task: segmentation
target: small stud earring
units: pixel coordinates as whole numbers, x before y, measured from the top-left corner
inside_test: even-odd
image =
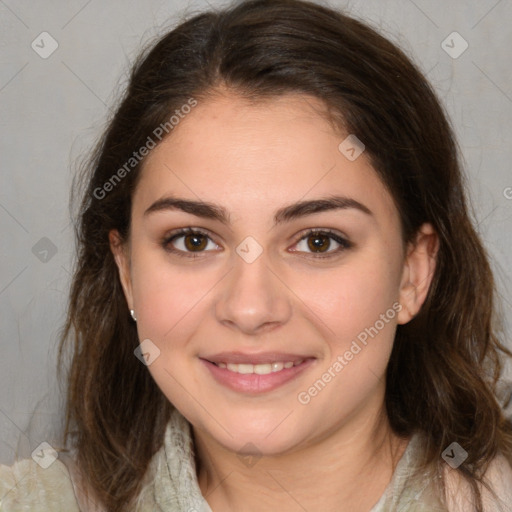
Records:
[[[136,321],[137,320],[135,314],[134,310],[132,309],[130,309],[130,313],[134,321]]]

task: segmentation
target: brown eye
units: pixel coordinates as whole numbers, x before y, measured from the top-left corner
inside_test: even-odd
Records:
[[[320,234],[318,235],[310,235],[307,237],[308,243],[308,247],[311,251],[316,252],[325,252],[330,246],[330,238],[324,235]]]
[[[207,237],[201,234],[188,234],[184,236],[184,244],[187,250],[194,251],[201,251],[206,247],[207,243]]]
[[[218,247],[207,234],[200,231],[189,228],[174,232],[174,233],[164,239],[161,244],[164,249],[168,252],[173,253],[179,256],[190,257],[196,257],[205,252],[210,252],[210,249],[216,249]],[[210,248],[208,250],[208,244],[211,244]]]
[[[339,253],[352,247],[352,243],[347,240],[337,233],[329,231],[309,230],[299,241],[296,245],[296,252],[304,252],[314,257],[325,258],[338,255]],[[334,242],[334,250],[330,250],[333,246]]]

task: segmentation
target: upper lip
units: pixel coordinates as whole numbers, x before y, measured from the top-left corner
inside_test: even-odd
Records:
[[[216,364],[220,363],[233,364],[264,364],[276,362],[291,362],[295,363],[299,361],[312,358],[312,356],[279,352],[268,352],[251,354],[239,352],[223,352],[208,356],[201,357],[201,358]]]

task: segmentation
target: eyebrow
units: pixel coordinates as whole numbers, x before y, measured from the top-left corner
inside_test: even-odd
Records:
[[[358,201],[349,197],[339,196],[329,196],[329,197],[297,202],[283,207],[276,211],[274,218],[275,225],[313,214],[328,211],[344,209],[356,209],[370,216],[374,215],[370,209]],[[176,210],[191,214],[203,218],[215,220],[227,225],[231,223],[229,214],[227,210],[219,205],[207,202],[193,200],[171,196],[167,196],[157,200],[149,207],[145,211],[143,215],[145,217],[153,213],[171,210]]]

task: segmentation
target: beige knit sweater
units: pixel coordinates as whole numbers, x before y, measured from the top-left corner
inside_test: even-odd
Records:
[[[201,494],[196,477],[192,437],[189,424],[179,412],[174,410],[166,432],[163,446],[152,459],[143,490],[139,496],[134,512],[213,512]],[[0,511],[4,512],[59,512],[100,511],[101,507],[96,507],[90,502],[86,502],[78,484],[77,474],[72,464],[65,463],[59,458],[45,469],[32,459],[19,460],[12,466],[0,466]],[[470,512],[471,508],[467,502],[447,508],[436,497],[436,476],[424,474],[413,480],[411,475],[419,458],[422,442],[420,436],[414,435],[397,466],[391,481],[381,498],[369,512],[431,512],[435,511]],[[492,482],[501,500],[497,502],[489,499],[485,502],[487,512],[512,512],[512,469],[502,456],[496,460],[491,473]]]

